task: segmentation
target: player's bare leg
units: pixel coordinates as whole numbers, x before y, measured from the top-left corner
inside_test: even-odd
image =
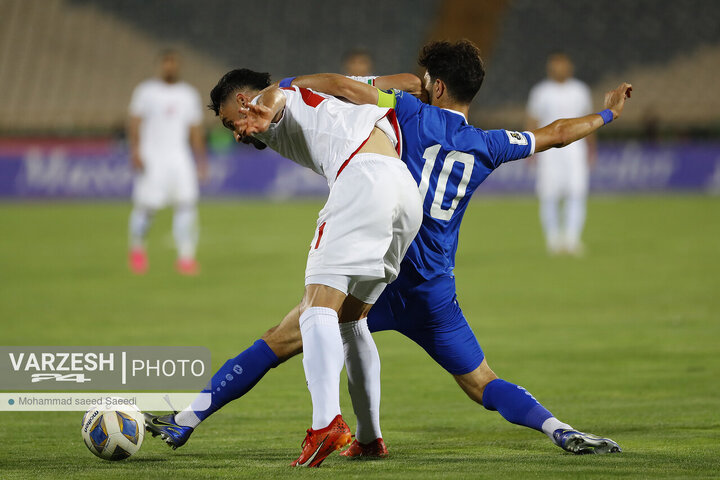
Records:
[[[575,430],[569,425],[558,420],[525,389],[501,379],[488,367],[487,360],[483,360],[480,366],[471,372],[463,375],[453,375],[456,381],[469,397],[489,410],[496,410],[509,422],[535,429],[544,433],[558,446],[569,452],[577,454],[600,454],[621,452],[619,445],[611,439],[599,437]]]
[[[300,309],[301,305],[299,304],[290,311],[284,318],[281,323],[265,332],[261,337],[278,358],[278,363],[284,362],[302,352],[302,337],[300,331],[299,321],[300,317]]]
[[[146,413],[146,428],[155,436],[159,435],[174,449],[184,445],[189,439],[195,428],[203,421],[226,404],[241,397],[252,389],[269,370],[302,351],[302,340],[299,327],[300,304],[291,310],[278,325],[270,329],[259,339],[236,357],[228,360],[214,375],[208,385],[188,407],[174,414],[159,416]],[[211,399],[209,409],[207,403],[207,394]]]

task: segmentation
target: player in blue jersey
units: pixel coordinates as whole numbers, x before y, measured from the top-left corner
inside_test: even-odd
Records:
[[[606,111],[580,118],[559,120],[533,132],[483,131],[466,124],[469,105],[482,83],[484,71],[478,50],[470,42],[437,42],[424,47],[419,63],[426,69],[425,84],[430,106],[402,92],[382,92],[371,86],[334,75],[319,75],[289,79],[284,82],[343,97],[356,103],[376,103],[394,107],[403,133],[403,159],[414,176],[425,199],[423,224],[403,263],[399,278],[386,289],[365,320],[349,323],[343,328],[364,332],[396,329],[420,345],[453,376],[468,396],[490,410],[496,410],[509,421],[544,432],[561,448],[576,453],[607,453],[620,451],[619,446],[611,440],[583,433],[558,420],[523,388],[498,378],[490,368],[478,343],[460,308],[456,297],[453,270],[460,223],[470,196],[483,180],[502,163],[522,158],[553,147],[561,147],[586,136],[620,115],[632,87],[626,83],[606,95]],[[149,430],[163,433],[173,446],[181,446],[198,423],[226,403],[248,391],[269,369],[299,352],[302,347],[296,319],[289,315],[281,324],[270,330],[248,350],[228,361],[210,382],[220,381],[234,365],[253,364],[258,371],[256,376],[223,388],[213,399],[211,409],[201,412],[189,407],[175,416],[165,416],[162,420],[180,433],[152,425],[155,417],[150,418]],[[379,429],[379,360],[376,349],[345,351],[350,391],[358,421],[356,441],[344,454],[348,456],[386,456],[387,452]],[[259,122],[263,121],[263,109],[252,109],[246,114]]]

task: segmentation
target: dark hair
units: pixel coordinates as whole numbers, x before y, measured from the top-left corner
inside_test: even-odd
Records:
[[[459,102],[470,103],[481,87],[485,73],[479,49],[471,42],[467,40],[462,40],[453,44],[446,41],[440,41],[432,42],[424,46],[418,59],[419,65],[426,68],[432,81],[439,79],[446,84],[450,96]]]
[[[210,94],[211,102],[207,107],[214,112],[218,116],[220,107],[227,98],[238,90],[245,88],[249,88],[261,90],[269,86],[271,82],[271,78],[269,73],[262,73],[243,68],[229,71],[220,79],[216,86],[212,89]]]

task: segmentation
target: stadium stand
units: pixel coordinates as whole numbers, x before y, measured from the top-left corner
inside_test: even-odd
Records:
[[[633,100],[636,108],[629,111],[622,128],[639,128],[650,111],[661,116],[661,123],[672,128],[684,128],[703,125],[720,126],[720,90],[717,79],[720,74],[720,31],[717,27],[717,20],[720,16],[720,3],[697,0],[674,2],[651,0],[636,0],[619,5],[614,2],[590,0],[513,0],[505,12],[493,50],[489,53],[488,72],[485,84],[477,100],[474,116],[480,124],[521,126],[526,98],[531,86],[543,77],[547,55],[554,51],[563,50],[572,57],[576,65],[576,75],[591,85],[599,109],[603,92],[625,80],[631,80],[638,90]]]
[[[441,2],[437,0],[397,0],[391,3],[375,1],[345,3],[340,9],[335,0],[312,0],[301,3],[291,3],[281,0],[266,0],[259,2],[239,2],[231,0],[174,0],[171,5],[165,1],[129,0],[70,0],[75,5],[94,5],[114,14],[165,42],[187,42],[229,65],[244,65],[255,69],[268,71],[277,76],[311,72],[339,70],[343,53],[357,46],[367,47],[376,56],[375,65],[380,75],[413,68],[418,46],[425,40]]]
[[[0,123],[0,134],[104,134],[122,129],[131,90],[140,80],[152,74],[155,56],[163,47],[174,46],[184,53],[185,79],[206,93],[226,69],[240,65],[271,72],[276,76],[322,71],[338,71],[343,52],[361,44],[376,53],[378,72],[413,69],[417,46],[423,42],[438,0],[402,0],[378,15],[377,4],[358,2],[354,9],[343,9],[340,16],[334,16],[334,2],[327,0],[313,2],[313,8],[288,8],[287,3],[277,0],[242,4],[226,0],[195,1],[93,0],[0,0]],[[243,43],[241,39],[258,38],[279,18],[283,27],[272,42]],[[356,25],[372,26],[361,30]]]
[[[279,0],[239,3],[231,0],[173,0],[0,0],[0,135],[105,135],[122,129],[129,95],[138,81],[152,74],[154,56],[167,45],[179,48],[185,55],[185,78],[206,93],[225,69],[241,65],[269,71],[276,77],[319,71],[339,71],[343,52],[363,45],[375,56],[376,74],[416,70],[415,60],[418,47],[429,38],[470,37],[483,47],[489,71],[471,120],[482,127],[522,127],[525,100],[531,86],[543,77],[546,54],[561,48],[569,53],[577,65],[577,76],[591,85],[599,108],[604,90],[628,78],[637,86],[636,106],[617,130],[640,130],[648,118],[658,118],[665,128],[720,128],[720,94],[716,79],[720,74],[720,33],[715,20],[720,17],[720,2],[693,0],[682,2],[639,0],[623,4],[621,13],[611,0],[513,0],[472,2],[467,0],[398,0],[390,4],[373,0],[336,8],[333,0],[311,0],[299,7]],[[446,25],[456,25],[461,17],[466,29],[455,32]],[[253,42],[275,28],[271,41]]]
[[[0,84],[0,131],[7,134],[39,133],[48,134],[72,134],[105,133],[122,129],[131,91],[140,80],[152,74],[157,53],[164,45],[145,33],[91,5],[79,6],[60,0],[0,0],[3,13],[0,17]],[[207,91],[225,69],[222,64],[190,47],[181,46],[186,64],[186,79]]]

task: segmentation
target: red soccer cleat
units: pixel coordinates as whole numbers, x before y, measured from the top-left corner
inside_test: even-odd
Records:
[[[130,269],[134,274],[138,275],[142,275],[146,273],[148,269],[148,260],[147,255],[144,249],[139,247],[131,249],[129,253],[128,264]]]
[[[299,458],[290,464],[291,466],[304,467],[319,467],[326,457],[335,451],[347,445],[351,442],[351,432],[348,426],[343,420],[341,415],[337,415],[329,425],[323,429],[317,430],[308,429],[307,434],[302,444],[303,448],[302,452]]]
[[[385,458],[389,456],[388,450],[382,438],[378,438],[367,444],[360,443],[356,440],[354,440],[350,447],[346,450],[340,453],[341,456],[352,458],[366,457],[371,458]]]
[[[178,259],[176,263],[176,271],[182,275],[191,276],[198,275],[200,270],[199,265],[197,261],[193,259]]]

